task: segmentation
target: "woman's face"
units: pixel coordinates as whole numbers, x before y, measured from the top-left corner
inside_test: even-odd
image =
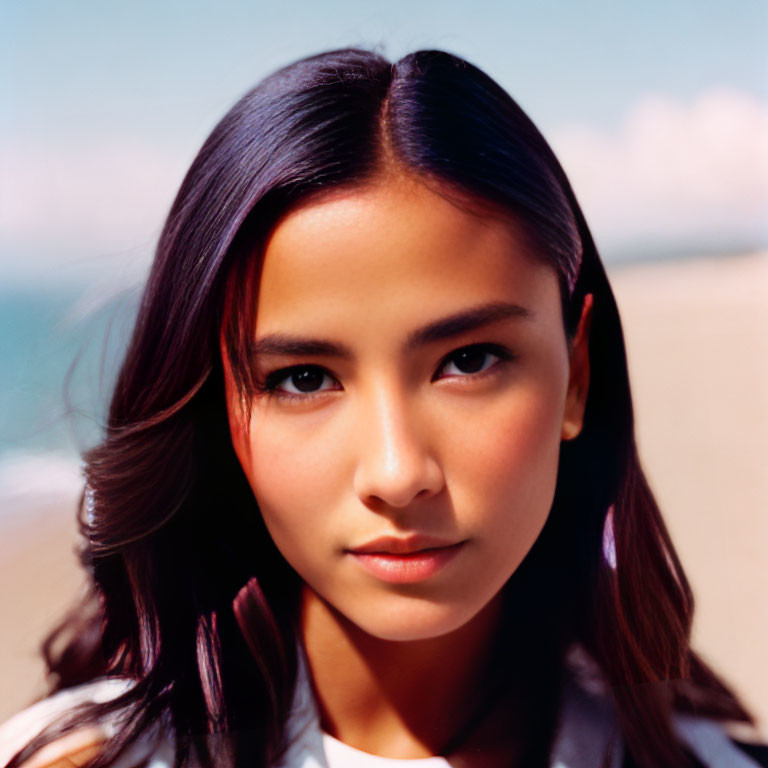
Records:
[[[553,499],[561,439],[573,437],[580,429],[589,373],[583,327],[570,350],[564,334],[558,283],[554,270],[527,255],[521,235],[507,222],[466,212],[414,180],[400,179],[321,197],[284,216],[266,242],[253,338],[257,376],[266,389],[253,398],[250,430],[246,429],[230,371],[225,365],[230,426],[235,449],[277,547],[310,589],[365,632],[384,639],[404,640],[433,638],[463,626],[495,597],[528,552],[545,523]]]

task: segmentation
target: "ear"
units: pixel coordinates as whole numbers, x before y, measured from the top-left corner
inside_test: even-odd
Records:
[[[587,294],[584,299],[582,310],[576,334],[570,346],[569,379],[561,433],[561,440],[571,440],[578,436],[582,430],[584,415],[590,380],[589,337],[589,330],[592,316],[593,294]]]

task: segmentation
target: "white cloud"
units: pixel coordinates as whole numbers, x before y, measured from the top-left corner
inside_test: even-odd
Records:
[[[0,238],[3,242],[0,267],[4,273],[42,273],[44,269],[63,270],[72,267],[103,274],[118,266],[132,274],[144,273],[164,219],[183,175],[188,158],[136,141],[115,138],[90,144],[70,145],[20,140],[4,142],[0,157]]]
[[[549,139],[564,165],[599,243],[604,246],[670,243],[700,245],[709,241],[726,246],[768,238],[768,105],[729,89],[703,92],[693,103],[683,104],[662,96],[648,96],[637,103],[616,132],[589,126],[565,126],[549,131]],[[7,138],[0,149],[0,274],[59,275],[73,267],[88,275],[122,283],[142,277],[146,269],[164,218],[191,157],[182,149],[169,150],[133,139],[115,138],[76,145]]]
[[[703,92],[692,104],[682,104],[662,96],[646,96],[629,112],[618,131],[612,133],[592,127],[562,127],[551,132],[549,139],[569,176],[598,242],[621,246],[634,243],[707,244],[733,244],[768,241],[768,106],[742,93],[721,89]]]

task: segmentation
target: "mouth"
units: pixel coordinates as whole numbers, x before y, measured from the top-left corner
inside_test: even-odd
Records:
[[[466,541],[452,542],[424,536],[415,536],[403,539],[390,537],[380,538],[353,549],[345,550],[349,555],[370,574],[382,581],[390,583],[414,583],[426,580],[441,571],[462,549]]]

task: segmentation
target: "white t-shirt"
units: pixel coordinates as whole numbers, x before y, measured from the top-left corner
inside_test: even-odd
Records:
[[[614,747],[610,768],[620,768],[624,756],[615,716],[593,667],[584,655],[575,650],[570,657],[572,673],[565,688],[561,721],[554,745],[550,768],[594,768],[601,765],[610,746]],[[300,652],[297,681],[290,715],[285,728],[290,745],[275,768],[450,768],[448,761],[441,757],[407,760],[386,758],[368,754],[343,743],[322,731],[304,660]],[[104,679],[72,689],[68,689],[35,704],[0,726],[0,767],[40,731],[74,706],[89,701],[106,701],[124,692],[130,683],[125,680]],[[759,764],[735,747],[718,724],[704,719],[678,715],[674,719],[674,726],[680,738],[703,763],[714,768],[759,768]],[[159,741],[149,737],[142,743],[137,744],[112,767],[125,768],[150,753],[147,768],[172,768],[174,751],[170,738],[161,737]],[[115,721],[102,724],[101,733],[107,737],[116,731],[117,725]],[[49,764],[50,757],[38,764]],[[56,743],[47,749],[56,750]]]

